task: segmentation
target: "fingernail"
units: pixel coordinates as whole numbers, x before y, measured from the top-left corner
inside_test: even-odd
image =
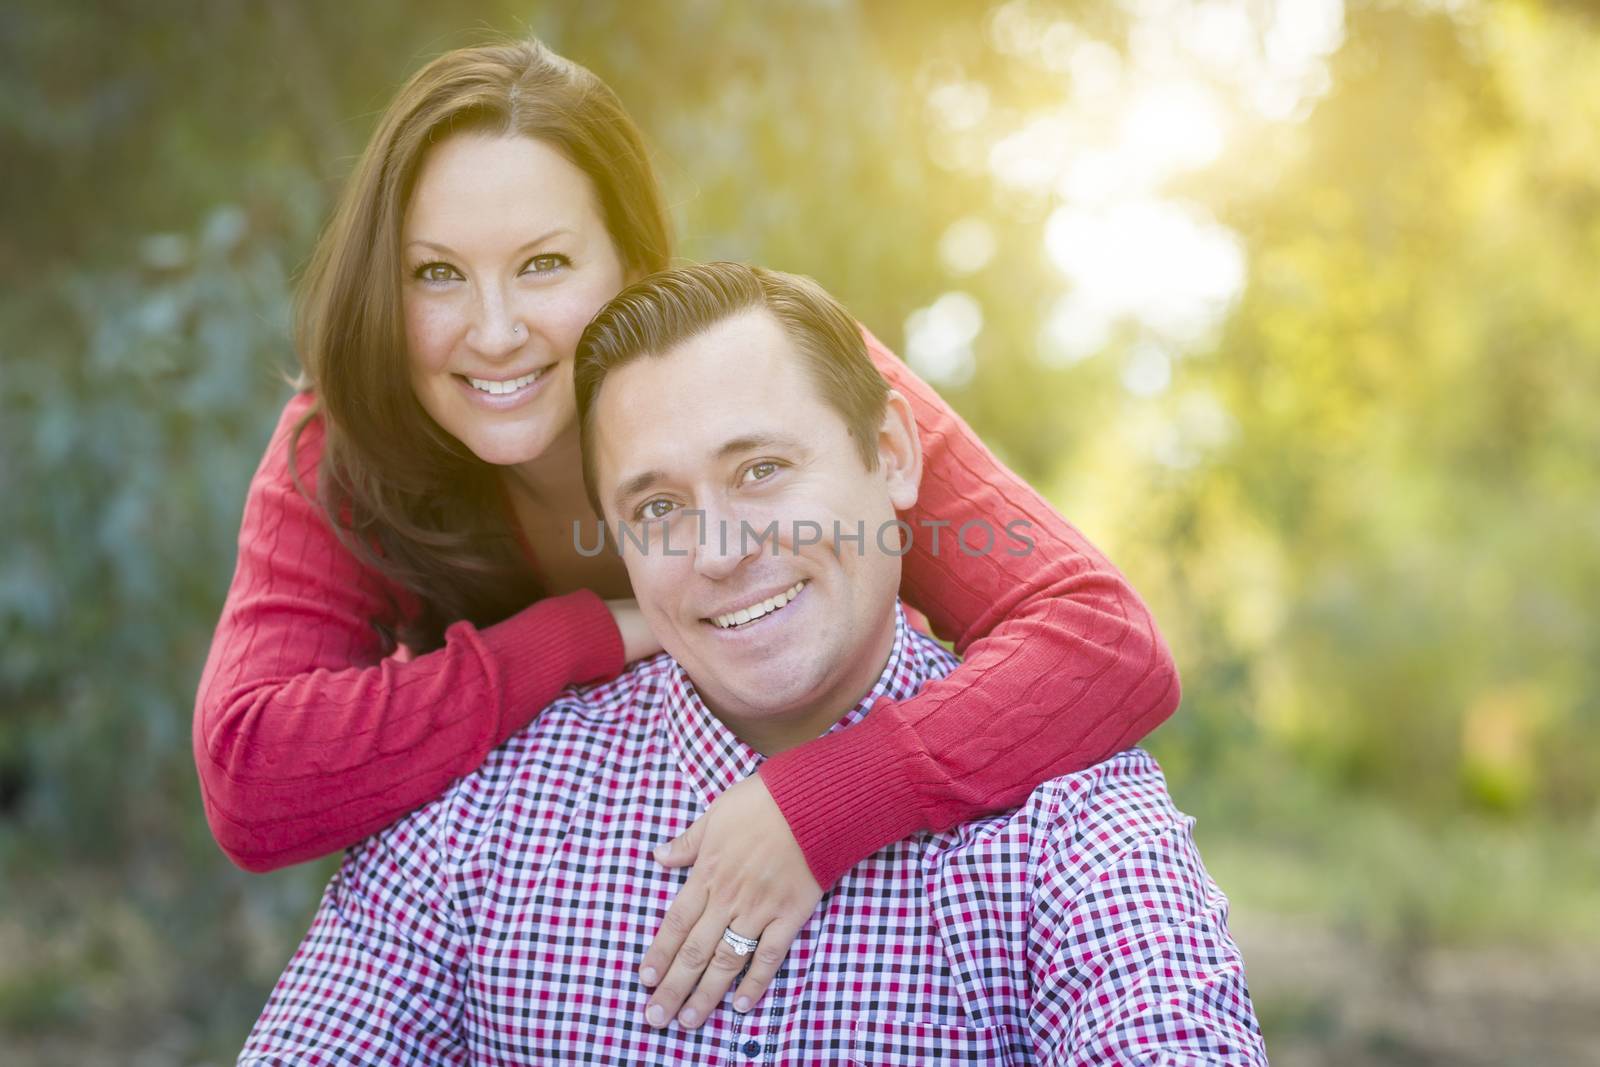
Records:
[[[641,978],[644,983],[652,986],[656,984],[659,976],[655,968],[647,966],[641,971]]]
[[[647,1020],[651,1025],[659,1027],[665,1025],[666,1019],[666,1014],[663,1008],[659,1005],[652,1004],[648,1009],[646,1013]]]
[[[699,1020],[698,1012],[691,1008],[685,1008],[680,1014],[678,1018],[680,1023],[685,1026],[691,1027],[697,1024]]]
[[[654,857],[659,862],[665,862],[669,854],[669,848],[665,845],[657,847],[654,851]]]
[[[740,1013],[748,1012],[751,1006],[748,996],[740,996],[735,999],[734,1006],[735,1010]]]

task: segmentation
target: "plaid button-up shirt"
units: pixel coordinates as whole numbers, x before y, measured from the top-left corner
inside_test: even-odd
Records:
[[[716,796],[757,769],[762,759],[708,711],[679,665],[662,655],[605,684],[570,690],[439,799],[350,851],[250,1037],[240,1064],[798,1064],[1265,1063],[1239,953],[1226,928],[1227,901],[1202,866],[1191,836],[1192,821],[1174,808],[1154,760],[1138,749],[1042,785],[1014,812],[899,841],[861,862],[823,897],[763,1000],[743,1016],[724,1003],[698,1030],[651,1028],[643,1018],[649,992],[636,977],[644,953],[688,871],[659,867],[650,850],[685,830]],[[879,682],[834,728],[858,721],[882,696],[902,701],[955,666],[945,649],[909,628],[898,609],[895,644]]]

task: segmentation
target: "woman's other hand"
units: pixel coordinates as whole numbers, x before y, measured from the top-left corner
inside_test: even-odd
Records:
[[[684,834],[658,849],[655,857],[667,867],[694,866],[692,873],[672,904],[641,966],[641,979],[655,990],[646,1011],[647,1022],[663,1027],[675,1014],[683,1027],[698,1028],[718,1005],[747,961],[751,964],[735,993],[734,1010],[748,1011],[764,994],[796,936],[814,912],[823,894],[782,814],[760,777],[754,774],[725,791]],[[722,938],[725,929],[760,942],[752,956],[739,956]]]
[[[606,604],[611,612],[621,634],[624,646],[625,661],[629,663],[656,655],[662,651],[662,646],[644,617],[635,598],[607,599]]]

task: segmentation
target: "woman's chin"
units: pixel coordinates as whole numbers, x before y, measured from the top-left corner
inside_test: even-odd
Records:
[[[518,435],[489,435],[470,437],[464,441],[478,459],[489,465],[506,467],[523,465],[539,459],[547,449],[549,442],[544,434],[531,433]]]

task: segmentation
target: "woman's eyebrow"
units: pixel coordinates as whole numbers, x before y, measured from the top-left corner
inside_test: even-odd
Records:
[[[513,251],[513,256],[531,248],[542,244],[557,236],[572,234],[571,230],[566,227],[557,227],[538,237],[526,242]],[[419,245],[448,256],[458,256],[457,252],[446,245],[436,242],[419,238],[413,238],[407,242],[406,247],[409,248],[414,245]]]

